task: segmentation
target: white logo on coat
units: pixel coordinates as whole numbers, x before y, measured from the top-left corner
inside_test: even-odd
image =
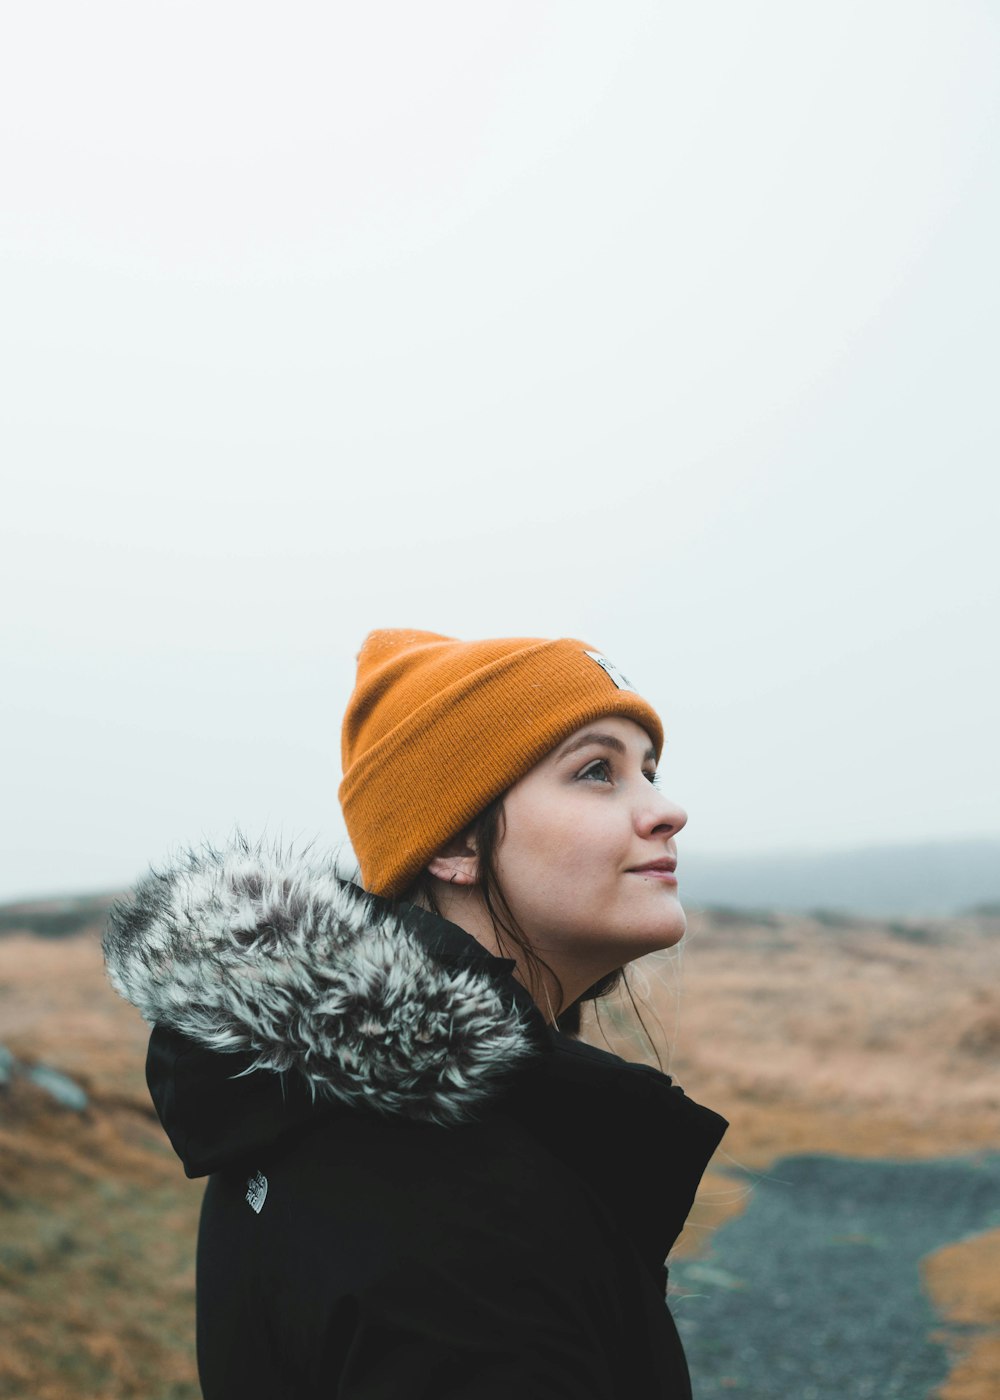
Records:
[[[268,1189],[268,1180],[259,1170],[255,1175],[248,1179],[246,1195],[246,1200],[256,1214],[260,1214],[265,1201]]]

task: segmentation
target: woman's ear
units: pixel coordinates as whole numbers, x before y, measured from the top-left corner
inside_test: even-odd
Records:
[[[445,883],[455,887],[474,885],[478,874],[478,859],[475,840],[470,828],[452,838],[428,863],[427,869],[430,874]]]

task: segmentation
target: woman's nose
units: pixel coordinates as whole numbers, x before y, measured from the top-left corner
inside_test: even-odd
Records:
[[[642,834],[669,833],[676,834],[686,825],[688,818],[686,810],[677,803],[654,790],[654,799],[649,805],[642,819],[641,828]]]

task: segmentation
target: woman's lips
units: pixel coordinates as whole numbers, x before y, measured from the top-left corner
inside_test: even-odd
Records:
[[[634,873],[643,877],[656,880],[670,884],[677,885],[679,880],[675,873],[667,871],[655,869],[642,869],[628,872],[629,873]]]

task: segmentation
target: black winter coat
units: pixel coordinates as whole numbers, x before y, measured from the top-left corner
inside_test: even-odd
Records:
[[[670,1077],[549,1029],[505,959],[494,957],[459,927],[409,905],[393,906],[341,878],[332,864],[250,847],[241,837],[229,851],[189,852],[175,869],[152,874],[113,910],[104,944],[111,981],[153,1024],[146,1073],[156,1110],[189,1177],[208,1176],[196,1253],[198,1369],[206,1400],[674,1400],[692,1395],[683,1350],[665,1301],[666,1257],[683,1225],[705,1166],[729,1125],[687,1097]]]

